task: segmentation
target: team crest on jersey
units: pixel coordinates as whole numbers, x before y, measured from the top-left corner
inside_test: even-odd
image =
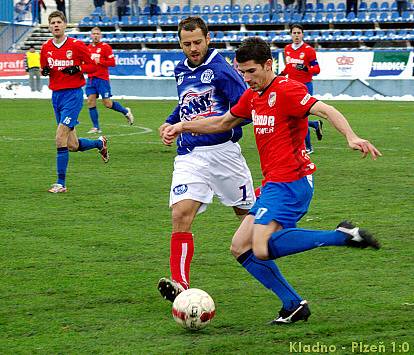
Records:
[[[213,99],[212,101],[213,89],[202,92],[196,92],[191,90],[186,93],[182,98],[180,103],[181,111],[181,119],[187,120],[191,120],[198,115],[208,115],[213,113]]]
[[[204,83],[211,83],[211,82],[214,77],[214,72],[210,69],[206,69],[201,75],[201,82]]]
[[[303,59],[305,57],[305,53],[301,52],[299,57],[301,58],[299,59]]]
[[[184,75],[183,74],[179,74],[177,78],[177,85],[181,85],[182,84],[184,79]]]
[[[72,59],[73,52],[71,50],[67,50],[66,52],[66,56],[68,59]]]
[[[101,48],[97,48],[96,52],[99,53],[101,52]]]
[[[269,95],[268,99],[268,103],[269,107],[273,107],[275,105],[276,101],[276,94],[275,92],[271,92]]]
[[[184,184],[180,184],[180,185],[175,186],[173,189],[174,194],[177,195],[181,195],[188,191],[188,185]]]

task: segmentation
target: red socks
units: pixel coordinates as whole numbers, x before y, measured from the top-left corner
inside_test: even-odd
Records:
[[[172,234],[171,238],[170,251],[170,266],[171,276],[173,280],[181,284],[185,288],[183,289],[188,289],[190,284],[190,266],[191,262],[194,252],[194,244],[193,237],[192,233],[184,232],[176,232]]]

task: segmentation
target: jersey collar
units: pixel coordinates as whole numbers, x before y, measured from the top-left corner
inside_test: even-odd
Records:
[[[299,49],[304,43],[304,41],[302,41],[302,42],[296,45],[295,43],[292,43],[292,48],[295,50]]]
[[[278,76],[275,76],[266,88],[262,89],[264,90],[260,92],[259,95],[260,96],[264,95],[264,94],[269,87],[271,86]]]
[[[218,53],[218,50],[216,49],[209,49],[206,55],[204,62],[197,66],[196,67],[190,66],[188,59],[188,58],[185,59],[184,64],[189,70],[193,71],[202,66],[208,65]]]
[[[55,47],[60,48],[65,44],[68,38],[69,37],[65,36],[65,39],[60,43],[59,44],[55,43],[54,39],[52,39],[52,43]]]

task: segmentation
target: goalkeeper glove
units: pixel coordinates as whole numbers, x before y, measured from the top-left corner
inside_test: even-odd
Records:
[[[42,76],[48,76],[50,74],[51,68],[47,66],[45,67],[43,67],[41,71]]]
[[[62,72],[70,75],[73,75],[81,71],[81,70],[80,66],[69,66],[71,67],[67,67],[62,70]]]
[[[308,67],[303,64],[296,64],[296,69],[298,70],[307,72],[308,71]]]

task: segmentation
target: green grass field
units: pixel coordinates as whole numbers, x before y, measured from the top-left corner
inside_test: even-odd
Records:
[[[231,210],[216,202],[194,222],[195,252],[192,268],[192,286],[207,290],[216,301],[217,313],[211,325],[198,333],[187,332],[174,322],[171,315],[171,304],[162,300],[156,288],[158,278],[169,275],[168,266],[170,230],[169,188],[175,149],[160,145],[157,129],[176,104],[172,102],[132,101],[124,102],[134,110],[137,119],[134,127],[127,127],[122,116],[100,106],[102,127],[110,140],[110,162],[105,165],[95,151],[71,154],[68,173],[68,194],[55,195],[45,192],[55,180],[55,124],[50,100],[1,100],[0,105],[0,354],[251,354],[328,353],[343,354],[366,353],[399,353],[414,354],[414,257],[413,222],[414,102],[333,102],[344,113],[358,134],[371,140],[383,152],[383,157],[375,162],[347,149],[345,141],[327,122],[323,141],[314,143],[313,161],[317,164],[315,196],[309,212],[299,224],[304,228],[333,229],[340,220],[349,219],[375,232],[384,247],[379,251],[338,248],[322,248],[278,260],[278,264],[287,278],[309,302],[313,313],[307,323],[301,322],[285,327],[273,327],[266,324],[280,309],[280,302],[250,276],[232,257],[229,251],[230,239],[238,224]],[[241,144],[257,186],[262,179],[251,127],[247,127]],[[78,136],[84,136],[91,124],[85,107],[78,128]]]

